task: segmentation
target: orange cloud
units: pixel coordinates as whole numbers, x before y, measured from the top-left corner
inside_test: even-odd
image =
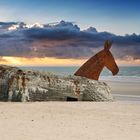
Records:
[[[43,58],[31,58],[15,57],[2,57],[2,59],[4,60],[0,61],[0,64],[12,65],[19,66],[75,66],[83,64],[86,60],[74,59],[60,59],[54,58],[50,57],[52,58],[47,57]]]
[[[38,57],[32,58],[16,57],[7,57],[3,56],[5,57],[0,57],[0,64],[10,65],[19,66],[80,66],[88,59],[60,59],[52,57],[36,58]],[[131,59],[128,60],[130,61],[122,60],[116,60],[118,65],[140,65],[140,59],[135,60]]]
[[[128,60],[130,61],[126,60],[118,60],[116,61],[118,65],[127,66],[140,66],[140,59],[135,59],[137,60]]]

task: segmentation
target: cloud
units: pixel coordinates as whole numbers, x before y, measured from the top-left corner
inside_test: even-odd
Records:
[[[7,63],[8,61],[2,57],[0,57],[0,64],[3,63]]]
[[[0,22],[0,56],[4,56],[27,57],[31,57],[29,58],[37,57],[41,58],[45,57],[68,58],[77,58],[79,59],[88,58],[103,48],[104,41],[108,39],[113,41],[113,46],[111,50],[115,56],[115,58],[120,59],[129,60],[129,58],[134,59],[140,59],[140,35],[132,34],[130,35],[120,36],[107,32],[98,32],[96,28],[90,27],[86,30],[81,31],[78,26],[73,23],[69,22],[62,21],[56,24],[40,24],[38,23],[31,25],[21,22]]]

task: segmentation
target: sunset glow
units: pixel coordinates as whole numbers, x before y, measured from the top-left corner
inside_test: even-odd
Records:
[[[85,61],[86,63],[87,59],[60,59],[47,57],[45,58],[31,58],[15,57],[2,57],[0,63],[1,64],[11,65],[16,66],[81,66]],[[122,60],[116,60],[116,61],[118,65],[131,66],[135,66],[140,65],[140,60],[132,60],[128,61]]]
[[[80,65],[86,61],[87,60],[81,59],[83,60],[79,59],[75,60],[76,59],[60,59],[45,57],[47,58],[30,58],[14,57],[3,57],[3,58],[0,62],[0,64],[14,65],[18,66],[16,65],[21,66],[76,66]]]
[[[0,13],[1,17],[0,22],[0,64],[2,64],[22,66],[26,65],[31,66],[77,66],[81,65],[88,59],[93,56],[97,53],[104,48],[104,42],[107,40],[114,41],[110,50],[118,64],[119,65],[132,65],[130,66],[140,65],[140,27],[139,29],[140,21],[139,15],[140,11],[140,1],[125,1],[119,0],[115,1],[111,0],[102,1],[94,0],[72,0],[68,1],[64,0],[42,0],[44,1],[36,0],[0,0]]]

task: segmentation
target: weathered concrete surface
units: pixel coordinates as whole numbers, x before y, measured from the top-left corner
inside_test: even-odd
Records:
[[[18,68],[2,65],[0,65],[0,100],[7,101],[59,101],[76,100],[76,99],[80,101],[111,101],[113,100],[112,96],[110,92],[110,89],[106,83],[93,80],[77,76],[69,76],[65,77],[53,74],[48,72],[42,73],[42,72],[22,70]]]

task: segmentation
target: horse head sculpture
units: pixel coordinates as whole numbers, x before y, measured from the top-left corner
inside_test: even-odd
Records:
[[[102,70],[103,70],[104,66],[105,66],[111,71],[113,75],[116,75],[119,71],[119,69],[112,54],[111,54],[110,50],[112,43],[112,42],[107,40],[104,44],[104,49],[102,50],[92,57],[86,62],[76,71],[74,75],[79,76],[85,77],[90,79],[97,80],[98,80],[99,77]]]

